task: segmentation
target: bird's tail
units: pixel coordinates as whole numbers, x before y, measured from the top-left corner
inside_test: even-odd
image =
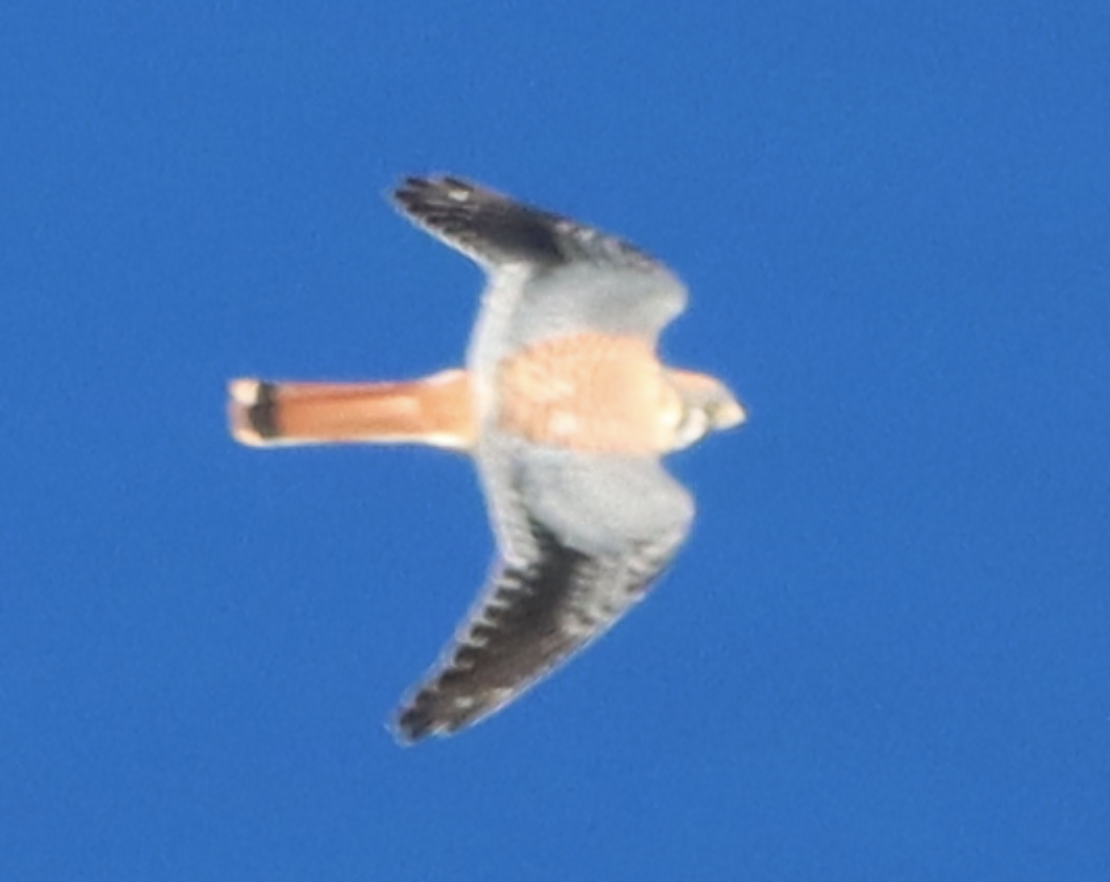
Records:
[[[228,423],[234,439],[246,445],[259,447],[338,443],[416,443],[456,449],[470,449],[475,435],[469,382],[465,370],[448,370],[420,380],[390,383],[318,383],[270,382],[253,379],[237,379],[229,383]]]

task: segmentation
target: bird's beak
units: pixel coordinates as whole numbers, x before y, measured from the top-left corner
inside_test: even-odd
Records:
[[[744,407],[734,398],[730,396],[721,401],[713,410],[710,416],[713,428],[720,430],[735,427],[745,422],[747,418],[747,413]]]

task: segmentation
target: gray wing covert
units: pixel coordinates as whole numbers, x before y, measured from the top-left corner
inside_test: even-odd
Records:
[[[402,708],[397,721],[399,735],[410,742],[432,733],[448,734],[500,709],[611,627],[644,594],[677,553],[688,532],[694,509],[690,495],[652,458],[585,456],[566,451],[544,450],[522,453],[509,441],[501,450],[487,450],[479,459],[504,558],[439,665]]]
[[[471,366],[489,367],[505,353],[547,338],[589,331],[654,338],[685,307],[686,288],[667,267],[628,242],[562,216],[518,202],[495,191],[457,177],[443,176],[406,179],[394,193],[394,202],[411,221],[484,267],[489,277],[481,315],[471,345]]]

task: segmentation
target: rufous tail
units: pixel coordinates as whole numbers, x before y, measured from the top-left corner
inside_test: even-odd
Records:
[[[449,370],[416,381],[381,383],[322,383],[268,382],[255,379],[237,379],[229,382],[229,423],[232,436],[242,444],[259,447],[338,443],[415,443],[462,450],[471,448],[476,434],[468,376],[464,370]]]

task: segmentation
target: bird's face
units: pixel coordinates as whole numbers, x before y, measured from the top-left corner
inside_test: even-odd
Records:
[[[683,371],[669,371],[669,375],[682,400],[683,412],[681,421],[676,431],[676,449],[684,448],[696,442],[712,431],[729,429],[746,421],[746,411],[727,387],[720,381],[706,375]]]

